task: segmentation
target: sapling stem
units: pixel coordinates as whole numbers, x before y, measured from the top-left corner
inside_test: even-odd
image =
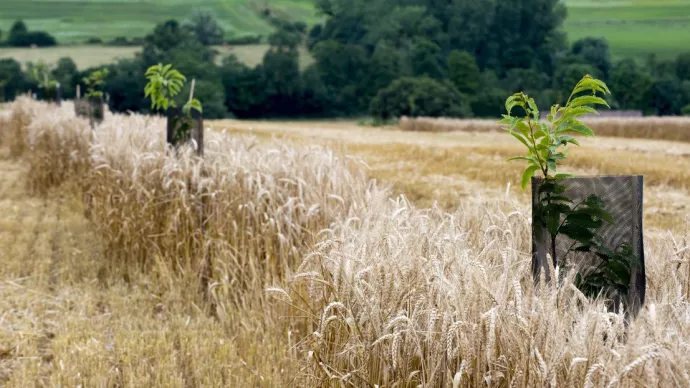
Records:
[[[195,86],[195,79],[193,79],[191,85],[190,90],[189,101],[187,102],[191,102],[193,99],[194,92]]]

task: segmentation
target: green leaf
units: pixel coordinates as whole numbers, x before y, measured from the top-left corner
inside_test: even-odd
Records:
[[[553,158],[548,158],[547,161],[547,165],[550,170],[555,171],[557,168],[556,160],[552,159]]]
[[[554,214],[550,213],[546,213],[545,216],[545,220],[547,229],[552,238],[558,235],[560,220],[560,214],[556,213]]]
[[[511,114],[512,109],[516,106],[519,106],[524,107],[524,102],[522,98],[522,94],[520,93],[516,93],[508,98],[505,103],[505,107],[508,114]]]
[[[527,136],[530,132],[530,127],[525,123],[523,119],[519,118],[518,119],[515,123],[515,125],[511,128],[515,129],[525,136]]]
[[[559,173],[554,176],[555,179],[564,179],[573,177],[574,175],[566,173]]]
[[[558,201],[572,203],[573,201],[569,198],[564,196],[552,195],[549,198],[551,202]]]
[[[567,107],[574,108],[586,105],[603,105],[610,108],[607,102],[603,99],[599,97],[593,96],[581,96],[572,100]]]
[[[529,106],[531,115],[535,121],[539,121],[539,110],[533,98],[529,98],[527,101],[528,106]]]
[[[564,224],[560,229],[560,233],[564,234],[574,240],[579,242],[583,244],[587,244],[591,241],[595,234],[590,229],[573,224]]]
[[[521,134],[517,132],[513,131],[511,131],[510,134],[517,139],[523,144],[531,151],[534,152],[533,149],[534,148],[530,145],[528,140]]]
[[[573,224],[582,227],[591,229],[595,229],[601,227],[602,223],[601,219],[593,218],[592,215],[580,213],[570,213],[566,218],[565,222],[568,224]]]
[[[570,212],[570,206],[565,204],[550,202],[552,203],[547,203],[543,208],[545,211],[550,213],[557,214],[559,215],[559,219],[561,214],[566,214]],[[553,201],[553,198],[550,197],[546,199]]]
[[[564,136],[557,136],[556,139],[556,143],[560,144],[565,145],[569,143],[579,146],[580,145],[578,141],[574,138],[570,136],[566,135],[562,135]]]
[[[576,118],[583,115],[590,114],[598,114],[597,110],[591,107],[587,106],[581,106],[573,108],[565,108],[561,116],[558,121],[560,123],[565,122],[570,119]]]
[[[502,117],[504,118],[497,123],[502,124],[510,124],[512,128],[513,125],[511,124],[515,121],[513,120],[517,120],[518,118],[503,114]]]
[[[525,189],[530,180],[534,175],[537,170],[539,170],[539,166],[530,165],[532,166],[527,167],[524,172],[522,176],[522,179],[521,183],[522,189]]]
[[[615,224],[615,220],[609,213],[602,209],[598,208],[593,208],[585,207],[587,208],[582,208],[577,210],[578,212],[582,212],[590,215],[598,217],[606,221],[611,224]]]
[[[595,79],[588,75],[586,75],[580,80],[570,95],[572,96],[584,91],[591,91],[594,93],[598,92],[604,94],[610,94],[609,90],[605,83],[599,80]]]
[[[562,129],[560,129],[556,132],[559,134],[571,132],[577,133],[588,137],[592,137],[594,136],[594,132],[587,126],[579,122],[576,124],[566,126]]]
[[[539,194],[561,194],[565,192],[565,186],[557,183],[552,179],[549,179],[539,187]]]
[[[507,159],[507,161],[524,160],[531,161],[534,159],[526,156],[518,156],[516,157],[512,157]]]

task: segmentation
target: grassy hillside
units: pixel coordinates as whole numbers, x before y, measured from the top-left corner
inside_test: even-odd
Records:
[[[64,43],[82,42],[91,37],[110,39],[119,36],[134,37],[147,35],[156,23],[172,18],[180,20],[186,19],[194,8],[206,8],[213,11],[228,35],[266,34],[271,30],[271,26],[262,16],[262,12],[267,6],[274,15],[312,23],[317,20],[311,0],[197,0],[193,1],[177,0],[1,0],[0,5],[0,29],[6,31],[10,28],[12,22],[19,18],[24,19],[30,29],[45,30],[55,35],[59,42]]]
[[[654,52],[659,58],[673,58],[681,51],[690,51],[690,0],[632,0],[624,1],[610,0],[588,1],[571,0],[565,2],[568,6],[568,17],[564,26],[571,42],[586,36],[606,37],[610,44],[614,57],[642,57]]]

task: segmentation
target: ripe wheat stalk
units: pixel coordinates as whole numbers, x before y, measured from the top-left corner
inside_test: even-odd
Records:
[[[290,383],[305,386],[407,387],[542,386],[690,386],[690,303],[690,253],[688,236],[647,239],[647,307],[627,326],[622,315],[609,313],[601,300],[588,300],[571,284],[572,274],[559,286],[533,286],[530,268],[530,218],[523,204],[497,198],[467,201],[451,213],[438,208],[418,209],[403,197],[391,198],[389,191],[374,184],[349,160],[325,148],[275,142],[259,143],[253,137],[208,133],[205,160],[195,158],[190,148],[176,156],[166,150],[161,118],[111,115],[92,133],[85,121],[73,117],[68,106],[57,108],[22,99],[12,106],[12,116],[3,120],[2,129],[18,136],[9,144],[15,156],[24,158],[30,167],[29,183],[39,194],[69,183],[88,200],[90,221],[105,246],[109,271],[145,277],[157,292],[167,292],[205,308],[221,320],[242,320],[228,313],[232,306],[243,305],[265,317],[265,330],[286,330],[294,357],[301,366]]]

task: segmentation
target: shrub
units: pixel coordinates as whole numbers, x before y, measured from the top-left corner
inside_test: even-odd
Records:
[[[258,44],[262,43],[263,39],[263,35],[243,35],[245,36],[232,37],[226,40],[226,43],[230,45],[251,45]]]
[[[55,38],[47,32],[41,31],[33,31],[24,33],[12,35],[8,41],[9,45],[15,47],[29,47],[33,45],[40,47],[45,47],[56,46],[57,42]]]
[[[385,120],[395,117],[407,116],[412,117],[426,116],[435,117],[443,116],[464,117],[472,116],[466,96],[460,93],[451,85],[434,80],[428,77],[413,78],[405,77],[397,80],[387,87],[379,91],[370,106],[370,112],[373,117]]]
[[[139,46],[143,45],[144,41],[144,39],[140,37],[136,37],[129,39],[128,38],[123,36],[119,36],[108,42],[106,44],[110,46]]]
[[[681,109],[681,114],[684,116],[690,116],[690,104],[689,104],[685,106]]]

